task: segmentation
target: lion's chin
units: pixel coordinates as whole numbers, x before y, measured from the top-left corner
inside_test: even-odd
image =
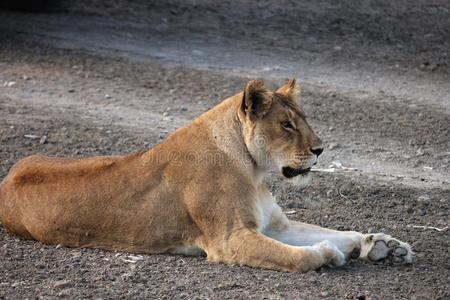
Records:
[[[308,186],[311,182],[312,176],[310,172],[306,173],[308,174],[303,174],[290,178],[286,178],[289,183],[295,186],[300,187],[304,187]]]

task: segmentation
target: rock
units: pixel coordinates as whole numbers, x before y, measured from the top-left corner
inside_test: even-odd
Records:
[[[64,289],[65,288],[73,286],[73,283],[69,280],[58,280],[60,281],[55,281],[53,285],[54,288]]]
[[[340,231],[344,230],[344,225],[338,224],[335,226],[335,229]]]
[[[42,145],[46,143],[47,141],[47,136],[45,135],[43,135],[40,139],[39,143]]]
[[[377,232],[376,228],[372,227],[370,229],[369,227],[368,233],[373,234],[371,233],[376,233]]]
[[[412,243],[412,246],[415,251],[417,251],[417,249],[422,247],[422,242],[420,241],[416,241]]]
[[[23,136],[26,138],[33,139],[35,139],[39,138],[39,136],[31,134],[27,134]]]
[[[337,143],[329,143],[328,148],[329,150],[333,150],[337,148],[339,148],[340,145]]]
[[[112,97],[108,94],[105,94],[104,98],[106,99],[110,99]]]
[[[420,201],[427,201],[431,199],[431,197],[427,195],[421,195],[423,196],[419,196],[417,200]]]
[[[74,93],[75,91],[75,89],[69,89],[68,92],[70,93]]]
[[[320,293],[322,297],[328,297],[329,295],[329,293],[325,291]]]
[[[424,151],[422,148],[418,148],[416,152],[416,156],[423,156],[425,152]]]
[[[69,295],[68,291],[64,290],[62,291],[57,294],[59,297],[65,297],[69,296]]]

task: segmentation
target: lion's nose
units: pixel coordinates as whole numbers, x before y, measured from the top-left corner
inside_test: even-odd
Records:
[[[316,149],[311,148],[310,151],[318,157],[322,153],[324,149],[322,148],[314,148]]]

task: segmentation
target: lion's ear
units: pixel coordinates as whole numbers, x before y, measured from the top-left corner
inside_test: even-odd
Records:
[[[278,89],[276,92],[287,96],[292,99],[296,99],[300,92],[300,90],[296,82],[295,78],[292,78],[284,85],[279,88]]]
[[[259,80],[253,80],[248,82],[245,88],[242,101],[242,109],[245,114],[253,117],[261,118],[268,113],[271,107],[272,103],[273,96],[272,92],[268,90],[265,86],[263,81]]]

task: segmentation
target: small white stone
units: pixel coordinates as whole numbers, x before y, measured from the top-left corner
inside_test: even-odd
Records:
[[[39,138],[39,136],[31,134],[27,134],[23,136],[26,138],[35,139]]]
[[[328,149],[331,150],[335,149],[339,147],[339,144],[337,143],[331,143],[328,145]]]
[[[53,286],[55,287],[53,288],[61,288],[61,289],[69,287],[73,285],[71,281],[67,280],[58,280],[60,281],[55,281]]]

